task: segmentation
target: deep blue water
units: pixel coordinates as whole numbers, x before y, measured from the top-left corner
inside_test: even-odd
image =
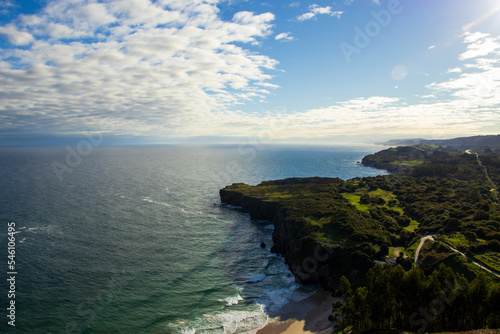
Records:
[[[356,164],[364,155],[378,151],[377,147],[350,148],[324,147],[225,146],[207,147],[143,146],[139,147],[95,147],[79,160],[66,160],[67,152],[64,147],[42,148],[0,148],[0,235],[3,263],[1,309],[6,310],[9,300],[7,296],[7,222],[16,222],[16,328],[7,326],[7,311],[3,311],[0,333],[235,333],[251,332],[265,324],[289,299],[300,299],[310,294],[313,287],[299,287],[281,259],[269,252],[273,227],[269,222],[251,220],[244,211],[219,205],[219,189],[234,182],[257,184],[263,180],[313,176],[349,178],[378,175],[384,172]],[[268,249],[258,247],[263,240]]]

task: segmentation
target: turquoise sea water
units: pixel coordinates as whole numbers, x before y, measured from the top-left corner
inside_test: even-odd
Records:
[[[67,166],[65,148],[0,148],[0,238],[4,256],[3,276],[7,277],[7,222],[16,222],[16,328],[8,327],[5,315],[0,326],[0,333],[239,333],[252,332],[261,327],[291,299],[301,299],[311,293],[314,287],[299,287],[280,257],[269,252],[273,227],[269,222],[251,220],[243,210],[220,205],[218,189],[234,182],[257,184],[263,180],[315,176],[348,178],[377,175],[383,172],[356,164],[364,155],[377,151],[379,147],[343,148],[333,147],[255,147],[229,146],[207,147],[144,146],[140,147],[96,147],[78,162],[70,160],[71,166],[59,179],[53,168],[55,162]],[[8,307],[7,286],[3,278],[1,310]],[[266,242],[266,250],[260,247],[261,242]]]

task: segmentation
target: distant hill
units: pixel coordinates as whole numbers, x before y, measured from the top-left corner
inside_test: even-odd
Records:
[[[381,143],[377,143],[378,145],[389,146],[412,146],[419,145],[422,141],[426,140],[422,138],[413,138],[411,139],[393,139],[386,142]]]
[[[493,147],[500,147],[500,135],[488,135],[484,136],[461,137],[452,139],[440,140],[428,140],[420,138],[408,139],[398,139],[390,140],[382,144],[386,146],[409,146],[425,144],[432,145],[442,146],[457,147],[472,148]]]

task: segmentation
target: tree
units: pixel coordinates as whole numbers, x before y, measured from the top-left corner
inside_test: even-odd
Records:
[[[352,297],[352,292],[350,283],[345,276],[342,276],[339,283],[339,289],[337,289],[335,293],[336,297],[343,299],[339,300],[332,303],[332,313],[329,317],[329,321],[335,322],[337,331],[343,334],[347,329],[349,317],[347,316],[348,310],[347,311],[349,301]]]
[[[500,284],[495,284],[497,285],[492,286],[488,294],[486,301],[486,308],[488,315],[489,313],[487,320],[489,328],[500,328],[500,307],[499,309],[500,301]]]
[[[389,252],[389,248],[386,244],[380,246],[380,249],[377,253],[377,257],[382,260],[385,260],[385,257],[388,256]]]
[[[471,312],[471,329],[483,328],[485,319],[485,309],[484,302],[488,295],[488,287],[486,281],[485,275],[481,272],[473,281],[470,286],[468,296],[469,306],[473,312]]]

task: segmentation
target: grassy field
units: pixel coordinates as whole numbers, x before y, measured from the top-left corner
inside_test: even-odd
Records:
[[[405,249],[405,254],[411,258],[412,259],[414,259],[415,255],[417,249],[419,244],[420,244],[420,237],[418,240]]]
[[[401,247],[391,247],[393,246],[389,247],[389,255],[388,253],[389,258],[399,257],[400,253],[403,252],[406,256],[406,252],[405,248]]]
[[[361,195],[357,194],[347,193],[342,193],[342,196],[348,200],[350,204],[354,205],[358,210],[362,212],[366,212],[369,211],[369,205],[365,204],[361,204],[360,201]]]
[[[465,238],[465,236],[458,232],[447,235],[442,235],[440,239],[449,244],[453,247],[456,248],[461,245],[470,245],[470,241]]]
[[[369,189],[365,187],[366,188],[359,188],[353,193],[342,193],[342,196],[348,200],[350,204],[356,207],[359,211],[363,212],[367,212],[370,210],[371,204],[360,203],[362,195],[367,195],[371,197],[376,197],[381,198],[385,201],[385,205],[382,206],[397,212],[401,215],[404,215],[404,211],[398,204],[394,205],[394,203],[398,203],[397,196],[390,191],[379,189],[369,191]],[[419,222],[413,219],[412,218],[410,224],[403,228],[410,232],[414,232],[419,226]],[[392,205],[388,206],[390,202]]]
[[[477,255],[476,253],[475,258],[481,261],[489,267],[497,272],[500,272],[500,253],[488,252],[486,253]]]
[[[403,228],[406,230],[410,232],[414,232],[419,226],[419,222],[415,221],[416,220],[411,219],[411,221],[410,225],[409,225]]]

